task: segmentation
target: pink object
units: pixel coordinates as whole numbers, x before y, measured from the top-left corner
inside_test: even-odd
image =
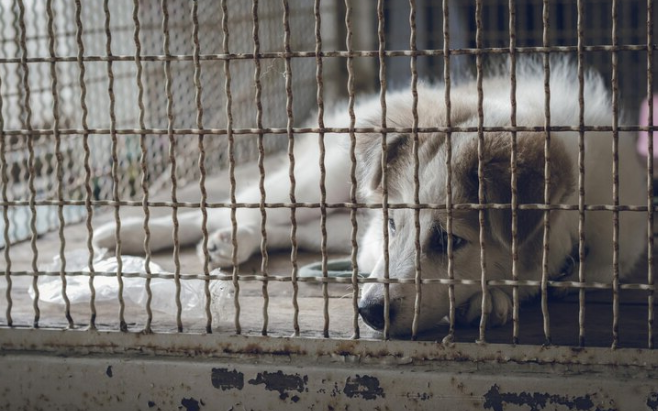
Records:
[[[648,137],[649,133],[646,131],[640,131],[637,143],[637,152],[646,158],[648,154]],[[639,123],[642,126],[649,126],[649,108],[648,99],[644,99],[640,108]],[[658,124],[658,95],[653,95],[653,125]],[[653,154],[654,158],[658,158],[658,130],[653,130],[653,143],[654,147]]]

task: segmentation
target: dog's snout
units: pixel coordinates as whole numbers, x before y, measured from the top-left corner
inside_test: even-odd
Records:
[[[359,313],[367,325],[378,331],[382,331],[385,326],[385,305],[383,299],[371,299],[373,300],[359,301]],[[393,306],[389,306],[389,321],[393,320],[394,314]]]

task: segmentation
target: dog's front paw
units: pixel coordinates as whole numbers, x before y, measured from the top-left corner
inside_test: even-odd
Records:
[[[227,267],[245,262],[259,249],[260,243],[260,237],[259,232],[250,226],[244,226],[237,229],[235,233],[236,245],[235,262],[233,258],[234,249],[233,240],[233,232],[232,228],[227,228],[215,231],[208,236],[207,250],[210,265],[214,267]],[[197,247],[197,253],[201,261],[205,261],[204,244],[202,240]]]
[[[489,296],[486,302],[485,310],[489,315],[487,324],[492,327],[503,326],[511,319],[513,306],[510,297],[503,291],[498,288],[493,287],[488,290]],[[457,308],[455,313],[457,323],[464,325],[472,325],[480,320],[482,313],[482,292],[479,292],[474,295],[463,305]]]
[[[109,250],[114,251],[116,246],[116,225],[113,223],[107,223],[95,229],[93,233],[93,237],[92,242],[94,249],[98,251],[105,249]]]
[[[143,219],[137,218],[127,218],[122,221],[120,233],[121,243],[121,250],[122,254],[145,254],[144,241],[145,236],[143,226]],[[116,248],[117,242],[117,225],[113,222],[109,222],[99,227],[94,230],[92,242],[95,250],[101,250],[106,249],[113,252]],[[162,240],[156,237],[153,244],[157,247]]]

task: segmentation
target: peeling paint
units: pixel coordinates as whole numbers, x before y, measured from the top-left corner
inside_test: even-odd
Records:
[[[658,411],[658,393],[652,392],[654,393],[650,393],[647,399],[646,404],[648,408],[652,411]]]
[[[548,409],[553,409],[552,406],[559,405],[566,406],[569,410],[586,411],[588,410],[605,411],[596,406],[589,394],[582,396],[578,396],[560,395],[536,392],[532,393],[525,392],[515,393],[501,393],[499,385],[493,385],[489,391],[484,396],[485,399],[484,408],[496,411],[502,411],[506,408],[504,404],[512,404],[522,406],[530,406],[529,411],[540,411]],[[610,409],[606,411],[615,411]]]
[[[184,407],[185,411],[200,411],[200,402],[193,398],[183,398],[181,402],[182,407]],[[203,404],[202,401],[201,404]]]
[[[241,390],[244,386],[244,374],[235,370],[230,371],[226,368],[213,368],[211,372],[211,382],[214,387],[223,390],[236,389]]]
[[[283,400],[289,397],[288,391],[292,391],[294,390],[301,393],[305,391],[308,380],[307,376],[302,377],[298,374],[285,374],[280,370],[275,373],[267,373],[269,372],[258,373],[256,378],[248,381],[252,385],[264,384],[267,390],[280,392],[279,398]]]
[[[111,367],[111,365],[107,367],[106,371],[106,375],[111,378],[113,377],[112,365]]]
[[[343,391],[349,398],[361,397],[367,400],[373,400],[379,397],[385,398],[385,394],[382,388],[381,388],[379,380],[375,377],[365,375],[363,376],[356,375],[354,378],[348,377]]]

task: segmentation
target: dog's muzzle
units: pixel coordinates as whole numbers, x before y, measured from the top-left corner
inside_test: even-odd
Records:
[[[385,326],[385,307],[383,299],[367,299],[359,301],[358,310],[365,323],[370,327],[378,331],[383,331]],[[393,321],[395,314],[395,310],[392,303],[389,306],[389,322]]]

